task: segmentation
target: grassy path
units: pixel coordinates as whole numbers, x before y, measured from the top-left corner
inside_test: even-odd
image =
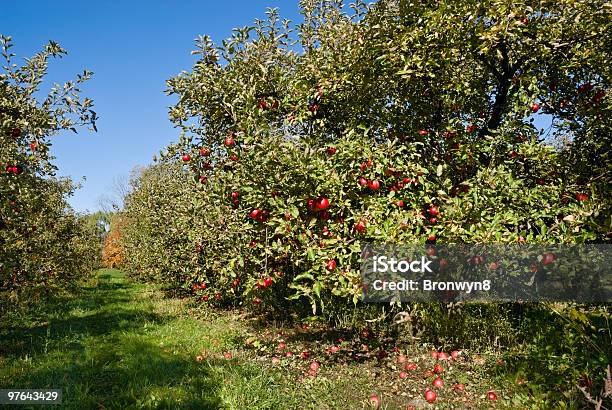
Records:
[[[233,340],[236,336],[235,324],[224,318],[216,318],[204,326],[202,322],[188,316],[180,301],[163,299],[161,294],[154,286],[131,283],[125,280],[120,271],[103,270],[96,285],[85,288],[82,296],[46,311],[37,318],[29,317],[19,321],[13,320],[8,328],[0,328],[0,388],[63,388],[64,408],[87,409],[165,408],[282,408],[282,398],[274,393],[275,377],[266,373],[261,367],[253,364],[236,365],[232,361],[224,360],[220,352],[233,346]],[[205,351],[210,352],[203,363],[197,363],[193,358]]]
[[[62,388],[64,400],[61,408],[74,409],[350,409],[372,408],[368,402],[371,394],[376,393],[382,402],[380,409],[432,408],[444,409],[455,408],[524,408],[516,403],[532,402],[526,386],[520,392],[514,381],[507,382],[497,357],[465,351],[457,360],[437,362],[426,347],[411,351],[405,346],[398,348],[393,340],[383,350],[370,339],[340,340],[336,329],[326,330],[314,326],[276,327],[269,323],[261,324],[236,312],[192,312],[183,300],[166,298],[156,285],[129,282],[119,270],[101,270],[98,276],[78,297],[48,306],[20,317],[0,318],[0,388]],[[430,405],[423,400],[423,391],[432,385],[434,374],[430,371],[436,363],[443,366],[444,387],[437,390],[438,400]],[[400,351],[417,367],[401,378],[404,363],[399,361]],[[314,377],[308,376],[309,366],[315,361],[321,364]],[[487,391],[495,390],[500,400],[494,403],[487,399]],[[465,391],[455,391],[454,383],[465,383]],[[537,405],[531,408],[551,408]]]

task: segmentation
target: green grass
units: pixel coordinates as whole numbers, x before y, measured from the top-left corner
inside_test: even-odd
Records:
[[[63,388],[63,409],[125,409],[136,408],[201,409],[369,409],[368,399],[373,392],[380,396],[383,409],[405,409],[408,404],[421,408],[524,408],[541,409],[556,407],[544,400],[546,391],[537,393],[527,373],[516,373],[500,361],[500,351],[482,352],[464,350],[459,359],[443,363],[445,388],[439,390],[435,406],[422,400],[424,389],[431,386],[433,376],[424,374],[435,365],[427,345],[408,345],[392,338],[388,340],[357,334],[344,334],[341,330],[314,324],[307,328],[274,326],[237,311],[194,310],[187,300],[166,297],[157,285],[132,283],[118,270],[101,270],[82,290],[78,296],[0,318],[0,388]],[[397,360],[400,351],[419,367],[406,379],[398,378],[403,366]],[[306,375],[313,359],[322,365],[314,378]],[[494,404],[485,398],[488,390],[494,390],[499,398]],[[567,399],[569,408],[581,408],[581,400]],[[465,392],[454,392],[452,386],[458,382],[465,383]],[[302,351],[310,351],[309,359],[299,358]],[[277,348],[280,340],[287,344],[283,352]],[[331,346],[338,346],[339,352],[330,352]],[[289,349],[294,353],[293,357],[284,357]],[[524,365],[534,367],[538,362],[530,361]],[[231,358],[224,357],[227,352],[233,353]]]
[[[218,316],[205,321],[187,314],[187,307],[180,300],[166,299],[155,286],[128,282],[120,271],[102,270],[93,284],[84,288],[80,297],[54,305],[50,308],[11,319],[11,325],[0,327],[0,388],[62,388],[64,397],[62,408],[74,409],[179,408],[183,409],[234,408],[301,408],[310,406],[303,400],[310,400],[318,409],[317,398],[332,403],[337,400],[334,393],[335,383],[321,381],[314,398],[289,397],[284,372],[272,372],[256,360],[246,360],[237,353],[241,345],[242,326],[230,317]],[[223,358],[222,351],[236,351],[234,360]],[[204,352],[206,358],[199,364],[194,358]]]

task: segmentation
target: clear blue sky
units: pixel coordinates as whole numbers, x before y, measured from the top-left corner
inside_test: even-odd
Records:
[[[75,181],[85,177],[84,187],[69,200],[77,211],[97,210],[99,198],[107,193],[115,177],[126,176],[133,167],[150,163],[153,155],[177,137],[178,133],[167,119],[167,107],[173,104],[173,99],[164,94],[165,80],[184,70],[189,70],[196,59],[189,52],[194,49],[193,40],[197,35],[209,34],[216,43],[229,36],[233,28],[252,24],[255,18],[265,18],[266,7],[278,7],[283,18],[299,21],[298,0],[164,1],[121,0],[109,1],[65,1],[18,0],[2,2],[0,17],[0,33],[13,37],[15,45],[13,51],[20,57],[29,57],[51,39],[56,41],[68,51],[68,56],[52,62],[48,78],[56,83],[71,80],[84,69],[94,71],[94,78],[83,87],[83,94],[93,99],[99,116],[98,133],[92,133],[82,130],[78,134],[66,133],[56,137],[52,150],[61,175],[71,176]]]

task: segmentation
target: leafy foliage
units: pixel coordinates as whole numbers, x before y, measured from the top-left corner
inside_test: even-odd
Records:
[[[381,0],[368,6],[360,0],[346,9],[340,2],[305,0],[300,2],[305,22],[294,27],[270,9],[267,19],[237,30],[218,47],[206,36],[196,39],[198,60],[191,69],[167,81],[168,93],[179,98],[169,115],[181,132],[180,139],[162,152],[160,161],[133,180],[134,189],[126,200],[126,229],[122,239],[128,268],[142,278],[161,281],[174,291],[192,295],[195,300],[212,305],[241,305],[258,312],[303,316],[311,312],[335,319],[359,303],[361,292],[359,268],[361,245],[368,242],[423,243],[609,243],[611,230],[609,146],[612,131],[610,89],[612,9],[609,2],[572,0],[513,2],[508,0],[423,2]],[[520,325],[543,315],[538,306],[523,316],[511,308],[493,305],[454,315],[445,306],[406,306],[435,343],[466,338],[476,329],[484,344],[500,340],[517,346],[524,342],[537,350],[537,338]],[[553,388],[576,379],[569,366],[602,368],[607,356],[598,348],[578,358],[573,349]],[[576,340],[595,344],[599,337],[585,327]],[[551,124],[548,130],[538,129],[536,121]],[[376,310],[390,322],[387,307]],[[563,344],[563,337],[555,332],[556,343]],[[483,321],[496,324],[483,328]]]
[[[46,72],[49,59],[62,56],[66,52],[53,41],[21,67],[12,63],[11,37],[0,36],[0,42],[5,65],[0,77],[0,311],[6,310],[8,303],[21,300],[37,301],[36,295],[49,295],[73,285],[78,278],[97,264],[100,249],[95,230],[88,223],[87,218],[76,215],[70,209],[65,199],[76,187],[70,180],[54,178],[55,167],[49,154],[50,136],[62,130],[75,130],[76,126],[88,124],[95,127],[96,114],[92,110],[92,100],[79,97],[79,85],[90,77],[89,71],[79,75],[77,81],[53,86],[47,97],[40,103],[35,96]]]
[[[380,1],[370,6],[358,2],[348,14],[336,3],[303,1],[304,22],[296,31],[273,10],[253,27],[238,30],[218,48],[206,36],[197,40],[199,59],[191,70],[168,81],[168,92],[180,98],[169,114],[182,131],[180,140],[163,153],[162,162],[141,179],[128,204],[127,213],[134,236],[125,239],[133,266],[183,288],[208,281],[207,297],[222,293],[221,299],[260,300],[267,292],[287,296],[287,289],[315,304],[336,296],[356,303],[360,294],[358,266],[361,245],[366,241],[425,242],[578,243],[609,240],[610,210],[607,150],[610,132],[609,67],[610,50],[600,40],[610,27],[608,4],[576,1],[517,4],[508,1],[423,3]],[[145,242],[135,239],[145,231],[166,257],[160,265],[151,253],[135,249]],[[533,124],[535,111],[543,111],[552,122],[552,132],[545,136]],[[325,210],[307,202],[328,199]],[[563,136],[569,141],[554,148],[550,142]],[[601,165],[583,169],[585,157]],[[431,205],[439,207],[438,216],[426,213]],[[268,277],[274,282],[273,290],[261,285]]]

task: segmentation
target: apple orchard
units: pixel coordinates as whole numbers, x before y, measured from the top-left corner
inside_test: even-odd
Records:
[[[167,93],[175,102],[168,113],[179,134],[177,142],[162,149],[155,163],[134,174],[124,208],[115,215],[112,247],[104,253],[136,280],[157,283],[201,308],[238,308],[261,317],[367,328],[395,338],[418,337],[422,344],[469,347],[526,345],[534,358],[547,356],[537,332],[546,333],[558,354],[542,365],[553,375],[546,383],[561,391],[587,370],[601,374],[611,359],[584,315],[599,307],[539,304],[488,304],[460,306],[441,304],[364,305],[360,269],[362,246],[368,243],[417,244],[560,244],[611,243],[610,153],[612,129],[612,8],[609,2],[576,0],[514,2],[510,0],[421,2],[402,0],[359,1],[345,8],[336,1],[301,0],[302,23],[289,23],[274,9],[251,27],[238,29],[218,46],[207,35],[196,39],[196,64],[167,82]],[[95,126],[91,100],[80,97],[78,86],[90,76],[87,72],[64,87],[53,88],[47,99],[38,103],[33,95],[46,71],[47,60],[64,52],[52,42],[23,68],[11,68],[0,76],[0,310],[27,294],[45,295],[51,289],[67,289],[97,265],[99,240],[83,218],[68,210],[65,198],[74,188],[71,181],[56,179],[48,150],[50,135],[79,126]],[[395,314],[410,312],[410,328],[394,325]],[[10,39],[2,37],[3,53],[10,66]],[[425,400],[436,401],[435,390],[426,391]],[[432,386],[442,388],[444,381],[438,377]],[[539,264],[554,265],[554,261],[542,259]],[[483,257],[480,264],[495,263]]]

